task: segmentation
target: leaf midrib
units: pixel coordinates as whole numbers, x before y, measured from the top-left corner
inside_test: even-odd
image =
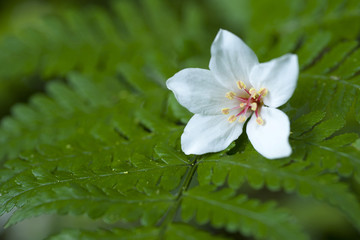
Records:
[[[121,172],[108,174],[99,175],[95,175],[83,177],[74,178],[62,180],[54,181],[56,182],[51,182],[44,184],[39,185],[27,190],[21,192],[13,196],[7,201],[3,204],[4,208],[8,203],[8,202],[15,198],[17,198],[24,194],[28,192],[34,191],[48,186],[62,184],[68,182],[80,180],[84,180],[97,178],[108,177],[112,177],[118,175],[128,175],[131,173],[138,172],[142,172],[167,168],[172,167],[188,167],[188,165],[182,164],[175,164],[177,165],[160,166],[155,168],[139,169],[138,170]]]

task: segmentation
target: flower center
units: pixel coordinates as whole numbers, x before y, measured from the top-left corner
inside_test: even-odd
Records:
[[[256,121],[259,125],[263,125],[264,123],[263,119],[261,118],[259,113],[261,108],[263,104],[263,97],[267,96],[268,91],[266,88],[262,88],[258,91],[254,88],[247,89],[245,84],[241,81],[237,81],[237,85],[240,90],[243,90],[247,95],[244,97],[236,95],[235,93],[231,91],[226,93],[225,96],[227,99],[238,101],[238,106],[231,108],[224,108],[221,110],[223,114],[229,114],[230,112],[235,110],[240,112],[234,115],[231,115],[228,119],[229,122],[232,123],[238,118],[238,122],[245,122],[248,116],[250,116],[253,111],[256,116]]]

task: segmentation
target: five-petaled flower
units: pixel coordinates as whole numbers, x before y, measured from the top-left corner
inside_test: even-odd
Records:
[[[195,68],[190,68],[182,70],[167,80],[167,87],[174,92],[175,96],[179,103],[195,114],[189,121],[181,138],[181,146],[185,154],[203,154],[223,150],[242,134],[244,122],[250,117],[246,127],[246,131],[250,141],[256,150],[265,157],[271,159],[286,157],[290,155],[292,151],[288,140],[290,133],[290,123],[287,115],[276,108],[287,102],[292,95],[295,89],[299,71],[297,55],[288,54],[264,63],[259,63],[256,55],[240,38],[225,30],[220,30],[211,46],[211,57],[209,66],[210,70]]]

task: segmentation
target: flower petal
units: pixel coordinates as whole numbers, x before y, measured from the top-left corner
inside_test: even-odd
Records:
[[[188,155],[193,154],[199,155],[211,152],[217,152],[223,150],[227,147],[236,139],[242,134],[243,123],[236,122],[230,123],[227,120],[228,116],[223,115],[213,116],[206,116],[195,114],[189,121],[181,137],[181,144],[183,152]]]
[[[260,125],[256,123],[256,117],[254,113],[247,125],[246,131],[250,141],[255,149],[262,155],[267,158],[270,159],[280,158],[290,156],[292,150],[290,145],[288,139],[290,132],[290,123],[287,115],[278,109],[265,107],[264,106],[261,108],[260,115],[264,121],[264,125]]]
[[[223,82],[224,86],[231,89],[237,89],[236,82],[240,80],[244,82],[247,86],[251,86],[249,80],[251,70],[254,66],[258,64],[258,60],[255,54],[240,38],[233,34],[225,30],[220,29],[211,47],[211,57],[209,67],[214,74],[216,78]]]
[[[215,115],[222,114],[221,109],[226,107],[230,108],[236,106],[236,101],[230,101],[224,96],[229,90],[220,85],[209,70],[193,68],[188,68],[176,73],[174,76],[167,80],[166,84],[168,88],[173,91],[178,102],[193,113],[208,115]]]
[[[299,67],[297,55],[293,54],[287,54],[280,57],[272,60],[268,62],[259,64],[254,67],[251,72],[250,79],[251,84],[253,85],[255,89],[260,90],[261,88],[265,88],[268,90],[268,94],[264,98],[264,103],[269,106],[274,108],[278,107],[282,105],[288,101],[292,95],[295,89],[299,72]]]

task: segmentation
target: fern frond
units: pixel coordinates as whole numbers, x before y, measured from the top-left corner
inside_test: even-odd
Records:
[[[148,240],[157,239],[159,234],[159,229],[152,227],[146,228],[134,228],[130,230],[124,229],[101,230],[93,231],[69,230],[65,230],[58,234],[47,239],[52,240],[79,240],[86,239],[90,240],[105,239],[109,240],[114,239],[112,240],[123,239],[141,239]]]
[[[360,5],[357,0],[280,1],[272,2],[265,0],[221,3],[211,0],[205,2],[148,0],[150,1],[117,1],[108,3],[110,7],[93,6],[81,8],[73,7],[50,16],[24,31],[0,41],[0,63],[0,83],[0,111],[6,112],[13,102],[25,99],[46,84],[45,93],[34,94],[27,103],[16,104],[11,109],[11,115],[2,119],[0,129],[0,215],[14,210],[7,227],[25,219],[44,214],[82,215],[105,222],[106,230],[91,231],[78,229],[60,232],[51,239],[112,239],[140,237],[146,239],[227,239],[210,233],[221,232],[231,239],[243,234],[258,239],[307,239],[288,210],[276,207],[281,201],[263,203],[261,199],[248,199],[246,187],[240,187],[246,181],[257,194],[264,186],[271,190],[311,197],[340,209],[354,227],[360,230],[360,208],[357,192],[349,187],[353,177],[360,183],[360,153],[358,129],[360,121],[359,35]],[[177,103],[175,99],[166,89],[165,80],[180,69],[188,67],[208,68],[209,48],[219,26],[239,34],[258,54],[261,62],[291,52],[298,54],[301,68],[297,89],[293,97],[282,109],[291,119],[291,143],[294,153],[288,158],[271,161],[264,159],[252,148],[244,135],[222,152],[199,156],[185,156],[180,150],[180,135],[191,114]],[[122,230],[114,226],[115,222],[128,227]],[[220,6],[228,15],[218,14]],[[45,83],[49,79],[59,79]]]
[[[306,103],[309,111],[325,111],[332,117],[345,117],[353,105],[356,105],[357,97],[360,93],[360,85],[352,79],[359,70],[357,60],[360,52],[355,48],[358,44],[358,42],[350,41],[348,42],[341,42],[333,47],[329,51],[322,55],[318,61],[300,75],[299,85],[299,92],[296,93],[290,102],[293,107],[298,108],[302,107],[304,103],[304,99],[309,99]],[[334,59],[339,59],[336,61],[334,63]]]
[[[345,121],[341,118],[336,118],[328,120],[322,122],[313,128],[312,131],[306,133],[295,139],[294,144],[300,148],[304,149],[306,153],[306,160],[323,167],[325,169],[338,171],[342,176],[348,176],[353,173],[359,174],[360,164],[359,152],[358,152],[350,145],[357,140],[359,136],[355,133],[346,133],[341,135],[331,136],[335,131],[341,129],[344,125]]]
[[[151,216],[156,221],[164,214],[174,196],[161,191],[168,191],[177,187],[189,166],[188,158],[167,146],[163,146],[158,142],[166,142],[179,135],[178,126],[169,127],[169,122],[151,114],[145,109],[134,111],[140,103],[136,98],[123,100],[119,93],[122,85],[112,80],[96,83],[78,75],[72,75],[71,80],[72,90],[59,82],[49,85],[49,90],[54,99],[42,96],[35,97],[30,106],[22,106],[16,109],[15,118],[8,118],[16,124],[22,133],[9,131],[3,127],[3,141],[7,143],[14,142],[15,150],[1,144],[3,153],[7,155],[15,155],[22,151],[37,147],[37,151],[23,152],[20,159],[7,161],[5,172],[12,169],[12,174],[7,174],[2,183],[1,212],[9,211],[15,207],[19,208],[9,221],[9,225],[29,217],[39,215],[45,212],[52,213],[60,213],[87,214],[91,217],[102,218],[107,221],[115,221],[123,218],[129,221],[141,218],[144,224],[149,224]],[[23,141],[27,138],[31,139],[36,132],[43,133],[38,141]],[[70,105],[69,100],[80,103],[76,105]],[[105,206],[114,206],[109,210],[104,212]],[[155,149],[155,155],[150,145],[158,145]],[[150,211],[148,216],[140,205]],[[127,215],[124,209],[128,209],[132,214]],[[57,145],[52,147],[50,143],[57,141]],[[77,118],[77,125],[74,125],[73,118]],[[132,209],[137,206],[137,215]],[[133,116],[125,119],[123,116]],[[119,211],[111,209],[116,207]]]
[[[275,203],[269,203],[262,204],[257,200],[249,200],[245,195],[234,196],[234,192],[230,189],[223,189],[215,192],[213,187],[197,187],[185,192],[182,207],[182,216],[185,221],[190,221],[193,217],[199,224],[204,224],[208,222],[215,227],[224,227],[229,231],[240,231],[247,236],[254,236],[258,239],[290,239],[308,239],[297,227],[284,211],[275,208]]]
[[[327,32],[331,35],[331,41],[336,42],[342,39],[356,39],[360,28],[358,24],[351,24],[359,21],[360,17],[358,13],[360,6],[358,2],[354,0],[346,1],[337,0],[333,1],[322,0],[307,2],[299,0],[294,1],[290,4],[282,0],[272,4],[264,0],[254,2],[250,2],[254,11],[250,20],[250,25],[247,25],[247,32],[252,41],[260,48],[264,49],[264,43],[267,47],[266,51],[273,53],[277,52],[273,50],[288,51],[294,50],[294,45],[289,44],[288,37],[292,40],[302,38],[306,41],[307,38],[311,41],[315,33],[314,42],[322,33],[318,31]],[[265,34],[281,38],[279,42],[275,42],[276,46],[274,50],[268,46],[274,45],[274,39],[269,38],[264,40],[258,37]],[[285,48],[277,48],[278,44],[287,43]],[[267,10],[270,8],[274,9],[270,15]],[[236,15],[236,9],[228,10]],[[268,20],[270,24],[263,24],[264,20]],[[280,54],[278,53],[267,57],[274,57]],[[345,31],[343,26],[349,26]],[[254,31],[255,28],[259,31]]]
[[[94,239],[94,240],[99,239],[130,239],[150,239],[148,240],[158,239],[160,235],[166,240],[181,240],[185,239],[190,240],[198,240],[202,239],[217,240],[223,240],[230,239],[223,237],[214,235],[207,232],[192,227],[188,225],[177,223],[169,225],[165,232],[161,232],[161,229],[157,228],[150,227],[127,229],[98,230],[96,232],[92,231],[68,230],[63,230],[60,234],[50,237],[49,240],[67,240],[74,239],[78,240],[85,239],[89,240]]]
[[[331,174],[328,170],[338,172],[344,176],[349,176],[354,170],[354,174],[359,175],[359,152],[350,144],[359,138],[357,134],[344,134],[330,138],[334,132],[343,127],[344,123],[344,119],[331,119],[322,122],[311,129],[310,128],[325,116],[319,112],[313,112],[295,122],[296,129],[300,132],[294,132],[294,136],[299,136],[292,141],[294,151],[293,158],[288,158],[284,160],[269,161],[259,156],[254,157],[254,151],[248,146],[243,153],[228,156],[214,155],[200,161],[198,170],[199,176],[199,181],[201,185],[207,185],[211,183],[221,187],[227,179],[229,186],[235,189],[239,188],[244,181],[247,181],[253,188],[257,189],[261,188],[265,185],[271,190],[278,190],[282,188],[287,192],[297,191],[301,195],[310,195],[320,200],[325,201],[341,209],[351,220],[356,227],[360,229],[360,223],[357,217],[360,213],[360,205],[355,197],[344,184],[340,183],[337,174]],[[298,159],[298,162],[292,164],[291,159]],[[302,162],[305,158],[306,162]]]
[[[360,223],[357,216],[360,214],[360,205],[355,197],[343,183],[340,183],[337,174],[323,173],[323,168],[317,167],[312,167],[306,162],[301,162],[290,164],[290,159],[282,161],[269,161],[261,157],[255,157],[253,150],[248,149],[241,154],[219,157],[214,156],[200,161],[198,169],[199,181],[200,185],[208,185],[212,183],[218,186],[222,186],[226,181],[231,188],[238,189],[245,180],[255,189],[259,189],[265,186],[274,192],[283,189],[290,194],[295,191],[304,196],[310,196],[335,206],[343,211],[357,228],[360,228]]]
[[[2,183],[1,189],[1,213],[17,207],[16,211],[9,220],[8,226],[29,217],[39,215],[45,212],[63,214],[67,213],[78,214],[86,214],[92,218],[101,218],[108,222],[121,220],[126,221],[133,221],[140,218],[144,225],[154,224],[166,211],[174,196],[166,192],[176,188],[179,184],[189,165],[186,158],[173,150],[169,150],[164,147],[157,147],[156,151],[159,157],[154,156],[153,160],[138,153],[133,154],[125,149],[129,146],[116,144],[112,146],[107,145],[88,137],[88,141],[77,143],[65,143],[57,149],[46,149],[39,148],[39,154],[32,153],[28,156],[22,156],[22,161],[26,162],[26,167]],[[50,151],[51,155],[47,155],[46,151]],[[126,151],[129,155],[126,158]]]
[[[85,130],[97,134],[102,134],[96,132],[103,128],[107,133],[116,131],[128,138],[136,137],[142,135],[144,131],[138,128],[139,125],[145,126],[151,123],[150,116],[152,115],[148,114],[148,118],[141,115],[145,114],[143,109],[135,113],[132,111],[144,102],[144,98],[131,96],[124,90],[120,82],[112,78],[100,83],[94,83],[87,78],[77,74],[72,74],[69,79],[72,89],[60,83],[56,82],[49,84],[48,88],[49,94],[54,98],[50,98],[43,95],[35,95],[31,100],[29,106],[21,105],[15,106],[13,110],[13,117],[6,118],[1,122],[0,135],[0,156],[3,160],[5,157],[12,158],[18,155],[21,151],[34,148],[37,144],[47,143],[47,144],[64,139],[75,134],[84,134]],[[163,132],[168,128],[162,126],[168,126],[159,119],[151,128],[155,126]],[[149,111],[160,111],[162,106],[157,104],[147,107]],[[73,118],[76,118],[78,124],[74,125]],[[166,101],[159,97],[157,101]],[[33,136],[39,133],[41,134],[36,138]],[[110,124],[112,128],[104,127]],[[123,118],[124,115],[131,118]]]

